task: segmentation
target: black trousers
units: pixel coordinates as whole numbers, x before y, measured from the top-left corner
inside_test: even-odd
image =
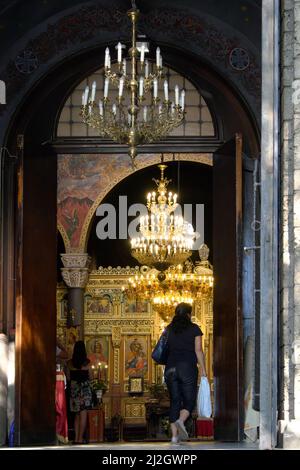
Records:
[[[170,397],[170,422],[174,423],[179,417],[181,409],[187,409],[191,414],[196,404],[197,394],[197,387],[198,371],[197,366],[186,362],[179,362],[175,367],[171,367],[165,370],[165,381],[167,385]]]

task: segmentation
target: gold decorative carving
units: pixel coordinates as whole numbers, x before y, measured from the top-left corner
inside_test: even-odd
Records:
[[[121,340],[121,336],[122,330],[120,326],[113,326],[112,329],[112,341],[114,348],[120,348]]]
[[[136,403],[126,403],[125,401],[125,419],[140,419],[144,420],[145,418],[145,406],[144,402]]]
[[[113,371],[114,383],[117,384],[120,382],[120,350],[119,348],[115,348],[114,350],[113,367]]]
[[[128,266],[124,267],[119,266],[115,268],[110,266],[106,267],[101,266],[96,270],[92,270],[91,275],[101,275],[108,276],[106,275],[113,276],[121,276],[119,275],[131,276],[136,274],[140,272],[140,268],[141,267],[137,266],[133,268]]]

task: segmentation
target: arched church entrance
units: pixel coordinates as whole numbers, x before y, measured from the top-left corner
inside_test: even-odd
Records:
[[[99,192],[93,200],[80,194],[85,184],[72,186],[72,175],[83,183],[95,162],[109,189],[113,192],[112,175],[121,169],[124,177],[131,178],[125,149],[91,135],[76,135],[76,123],[70,113],[76,112],[77,103],[67,103],[77,86],[93,71],[97,70],[97,63],[104,50],[99,48],[65,62],[41,81],[26,99],[16,116],[7,135],[7,141],[18,156],[17,164],[9,162],[6,171],[15,190],[15,200],[6,202],[12,213],[10,221],[11,227],[16,224],[16,244],[9,247],[7,258],[15,260],[16,286],[7,285],[11,307],[16,313],[16,440],[17,444],[55,442],[55,362],[57,291],[57,222],[66,248],[65,265],[74,294],[72,301],[76,306],[75,289],[82,289],[81,281],[88,285],[88,262],[89,248],[88,239],[93,237],[92,220]],[[253,179],[254,161],[259,155],[258,131],[253,119],[251,110],[225,80],[198,59],[166,46],[166,62],[174,72],[190,83],[203,99],[204,106],[197,104],[198,117],[190,122],[199,129],[192,135],[182,130],[182,134],[173,136],[158,144],[141,149],[141,160],[148,166],[158,162],[162,153],[174,165],[187,160],[201,166],[205,157],[211,172],[211,245],[216,281],[214,304],[214,343],[213,347],[215,408],[215,435],[216,439],[240,441],[243,437],[243,366],[242,361],[245,338],[254,335],[255,316],[253,275],[255,268],[255,258],[247,259],[242,254],[242,245],[255,245],[255,236],[250,228],[253,217]],[[120,386],[123,367],[121,354],[119,365],[110,377],[113,385]],[[201,125],[210,124],[202,116],[202,108],[208,109],[214,131],[201,134]],[[91,299],[83,296],[83,306],[77,313],[76,322],[82,322],[87,304]],[[117,350],[121,332],[115,329],[110,342]],[[69,135],[62,135],[60,129],[69,125]],[[57,176],[62,198],[57,200]],[[112,353],[111,361],[116,361],[119,353]],[[65,113],[65,121],[59,120],[62,109]],[[119,411],[113,405],[108,415]],[[75,208],[72,197],[78,200]],[[101,320],[90,319],[101,324]],[[123,385],[122,394],[127,393]]]

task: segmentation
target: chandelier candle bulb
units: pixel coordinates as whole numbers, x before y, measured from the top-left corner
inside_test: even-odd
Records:
[[[179,88],[177,84],[175,87],[175,106],[178,106],[179,104]]]
[[[108,68],[109,66],[109,60],[110,54],[109,49],[110,48],[106,47],[105,52],[105,68]]]
[[[102,100],[99,100],[99,113],[102,118],[103,116],[103,104]]]
[[[93,102],[95,101],[96,89],[96,81],[94,81],[92,85],[91,101]]]
[[[82,96],[82,106],[85,106],[86,105],[85,100],[85,94],[83,91]]]
[[[183,111],[185,107],[185,90],[182,90],[181,93],[181,102],[180,104]]]
[[[168,88],[168,83],[166,79],[164,82],[164,93],[165,101],[167,102],[169,97]]]
[[[121,77],[119,83],[119,98],[122,98],[124,86],[124,79],[125,78]]]
[[[112,112],[114,115],[115,117],[117,112],[117,108],[116,104],[113,104],[112,108]]]
[[[120,42],[119,41],[116,47],[117,51],[117,60],[119,64],[122,62],[122,46]]]
[[[141,99],[143,97],[144,87],[144,81],[143,77],[140,77],[139,82],[139,95]]]
[[[126,59],[123,59],[123,75],[126,76],[127,68],[127,63]]]
[[[158,69],[160,65],[160,49],[161,48],[157,47],[156,52],[156,65]]]
[[[147,106],[144,106],[143,113],[144,122],[147,122]]]
[[[156,78],[153,81],[153,96],[156,101],[158,94],[158,82]]]
[[[144,62],[145,52],[145,45],[143,44],[141,45],[140,58],[141,64],[145,63]]]
[[[105,78],[104,89],[104,98],[108,98],[109,81],[109,79],[107,78]]]
[[[148,78],[149,76],[149,62],[147,59],[145,62],[145,78]]]
[[[86,106],[88,102],[89,92],[89,88],[87,85],[85,88],[84,96],[85,94],[84,99],[84,105]]]

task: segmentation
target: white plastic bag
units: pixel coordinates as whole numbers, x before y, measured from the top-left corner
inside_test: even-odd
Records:
[[[201,417],[210,418],[212,413],[211,399],[209,381],[208,383],[207,377],[202,376],[201,379],[199,386],[197,401],[197,407],[198,417]]]

